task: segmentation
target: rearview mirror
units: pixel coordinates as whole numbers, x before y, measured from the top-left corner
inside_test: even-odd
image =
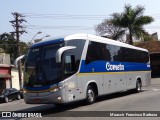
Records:
[[[61,57],[64,51],[71,50],[71,49],[75,49],[77,47],[73,46],[67,46],[63,47],[57,50],[56,55],[56,63],[60,63],[61,61]]]

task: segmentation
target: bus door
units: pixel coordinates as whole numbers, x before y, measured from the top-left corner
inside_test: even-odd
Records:
[[[80,61],[76,61],[76,58],[74,50],[68,50],[70,51],[66,51],[64,54],[64,78],[68,81],[66,81],[68,85],[67,84],[66,93],[66,99],[68,99],[68,101],[73,101],[78,99],[82,96],[78,95],[81,93],[81,78],[78,74],[77,76],[77,72],[79,65],[79,63],[76,63]]]

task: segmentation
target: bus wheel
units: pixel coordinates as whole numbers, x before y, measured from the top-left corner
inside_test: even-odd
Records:
[[[86,100],[87,104],[91,104],[95,102],[95,92],[92,87],[93,86],[88,86],[86,96]]]
[[[137,80],[136,85],[135,93],[136,91],[137,93],[141,92],[141,89],[142,85],[140,81],[141,80]]]

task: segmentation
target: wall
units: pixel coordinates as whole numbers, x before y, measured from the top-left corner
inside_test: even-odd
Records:
[[[12,79],[12,88],[15,88],[19,90],[20,89],[19,84],[19,80],[18,71],[14,69],[11,70],[11,75],[13,76]]]

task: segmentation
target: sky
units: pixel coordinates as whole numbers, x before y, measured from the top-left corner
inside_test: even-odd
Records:
[[[125,4],[129,4],[134,7],[140,5],[145,7],[145,11],[144,15],[151,15],[154,19],[154,23],[145,26],[145,30],[151,34],[157,31],[160,39],[160,1],[158,0],[111,0],[113,1],[105,0],[23,0],[25,1],[19,0],[1,0],[0,16],[0,34],[7,32],[7,33],[15,31],[10,22],[8,21],[14,20],[12,13],[17,12],[23,15],[26,22],[23,22],[22,25],[27,33],[25,33],[20,36],[20,40],[26,42],[30,42],[33,38],[36,39],[48,38],[44,36],[49,35],[51,37],[55,37],[63,35],[79,33],[83,33],[96,34],[95,30],[95,26],[100,23],[105,19],[109,18],[112,13],[119,12],[123,12]],[[40,30],[41,34],[37,34]]]

